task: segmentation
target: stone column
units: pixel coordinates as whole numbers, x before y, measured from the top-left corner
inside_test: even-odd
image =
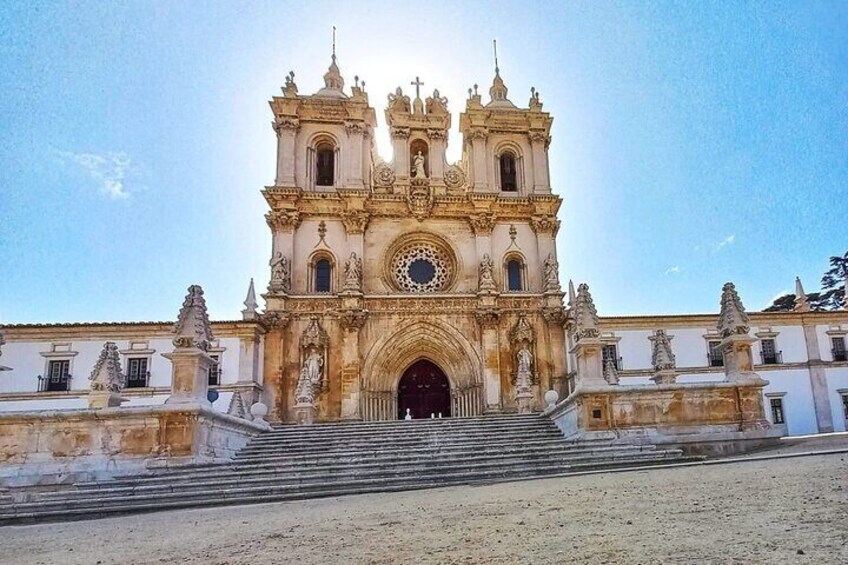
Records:
[[[360,331],[367,318],[367,312],[361,309],[352,308],[342,311],[340,321],[342,327],[341,370],[341,420],[361,420],[360,408],[361,398],[359,339]]]
[[[537,131],[530,133],[533,169],[533,180],[534,178],[533,192],[538,193],[550,193],[550,188],[547,170],[546,157],[546,149],[550,139],[546,133]]]
[[[489,161],[486,149],[486,142],[488,135],[487,129],[480,127],[476,127],[471,129],[469,133],[472,140],[473,172],[473,191],[481,191],[492,190],[488,185],[488,175]]]
[[[440,186],[444,184],[445,150],[445,146],[446,132],[439,129],[428,129],[427,134],[430,146],[429,150],[430,162],[430,178],[434,183]]]
[[[808,363],[808,368],[816,418],[819,433],[828,433],[834,431],[833,416],[828,392],[826,375],[821,359],[819,343],[814,323],[810,323],[807,317],[803,315],[802,320]]]
[[[272,232],[272,250],[271,257],[276,257],[277,253],[281,253],[288,261],[290,271],[294,268],[295,260],[295,248],[294,241],[295,231],[301,220],[299,211],[292,209],[282,209],[272,211],[266,214],[266,222]],[[290,287],[286,292],[287,293],[291,291]]]
[[[295,142],[296,134],[299,128],[299,120],[295,117],[278,117],[274,124],[274,128],[278,136],[277,170],[275,184],[277,186],[292,187],[296,186],[295,173]]]
[[[477,307],[476,316],[481,332],[481,347],[483,355],[483,383],[484,387],[485,413],[500,413],[502,409],[501,388],[500,351],[498,325],[500,312],[493,304],[487,307]]]
[[[566,358],[567,345],[565,339],[565,332],[563,326],[565,315],[560,302],[560,305],[547,306],[543,307],[542,314],[546,322],[552,370],[550,388],[554,390],[563,398],[563,384],[567,374]]]
[[[291,318],[290,313],[277,311],[270,311],[262,316],[263,325],[268,329],[265,338],[263,364],[263,385],[266,404],[270,407],[270,420],[279,422],[287,420],[288,415],[288,406],[293,404],[287,380],[288,369],[290,365],[296,370],[298,360],[288,363],[286,355],[286,331]]]
[[[364,177],[362,157],[363,134],[365,130],[365,126],[364,122],[352,121],[345,121],[345,128],[348,138],[348,147],[345,153],[345,173],[343,176],[343,186],[350,188],[362,189],[364,186]]]
[[[409,127],[392,127],[391,134],[394,158],[393,163],[396,180],[408,180],[410,173],[410,168],[409,149],[407,143],[410,134]]]

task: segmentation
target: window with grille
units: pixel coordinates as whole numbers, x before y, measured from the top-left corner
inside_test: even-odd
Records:
[[[129,358],[127,362],[127,377],[126,388],[142,388],[148,386],[148,358]]]
[[[709,365],[712,367],[722,367],[724,363],[720,345],[722,343],[718,340],[709,340],[708,343],[708,352]]]
[[[214,362],[209,368],[208,373],[208,386],[219,386],[221,379],[221,374],[220,355],[210,355]]]
[[[617,353],[617,346],[613,344],[602,345],[602,355],[603,367],[606,367],[608,361],[612,361],[613,365],[616,370],[621,370],[621,361]]]
[[[848,393],[844,394],[842,394],[841,397],[843,405],[843,410],[845,419],[848,421]]]
[[[775,340],[771,338],[765,338],[761,340],[761,346],[762,364],[776,364],[780,363],[780,356],[776,348]]]
[[[846,355],[846,347],[845,338],[840,336],[840,337],[831,337],[832,345],[832,353],[834,361],[844,361],[848,360],[848,358]]]
[[[784,410],[783,403],[783,398],[771,398],[770,402],[772,417],[772,422],[775,424],[785,424]]]
[[[69,390],[70,380],[70,360],[50,360],[48,367],[48,374],[41,384],[41,390],[46,391],[65,391]]]

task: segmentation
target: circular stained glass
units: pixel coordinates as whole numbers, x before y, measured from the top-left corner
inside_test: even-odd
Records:
[[[438,246],[425,241],[411,242],[401,247],[394,255],[391,262],[391,270],[397,285],[401,290],[408,292],[437,292],[443,290],[448,284],[452,270],[451,262],[444,251]]]
[[[409,277],[416,283],[422,285],[426,285],[432,280],[435,275],[435,269],[432,263],[426,259],[416,259],[409,265],[408,272]]]

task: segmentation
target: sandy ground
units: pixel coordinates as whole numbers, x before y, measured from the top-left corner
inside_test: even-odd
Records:
[[[0,528],[0,561],[3,565],[54,564],[110,565],[178,563],[214,565],[371,563],[375,564],[606,563],[848,563],[848,453],[762,461],[581,476],[492,485],[214,509],[176,511],[81,522]]]

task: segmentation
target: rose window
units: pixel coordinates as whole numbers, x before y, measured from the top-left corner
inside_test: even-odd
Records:
[[[445,289],[451,277],[451,263],[444,251],[437,246],[428,242],[411,242],[400,248],[395,254],[392,260],[391,269],[397,286],[402,290],[408,292],[437,292]]]

